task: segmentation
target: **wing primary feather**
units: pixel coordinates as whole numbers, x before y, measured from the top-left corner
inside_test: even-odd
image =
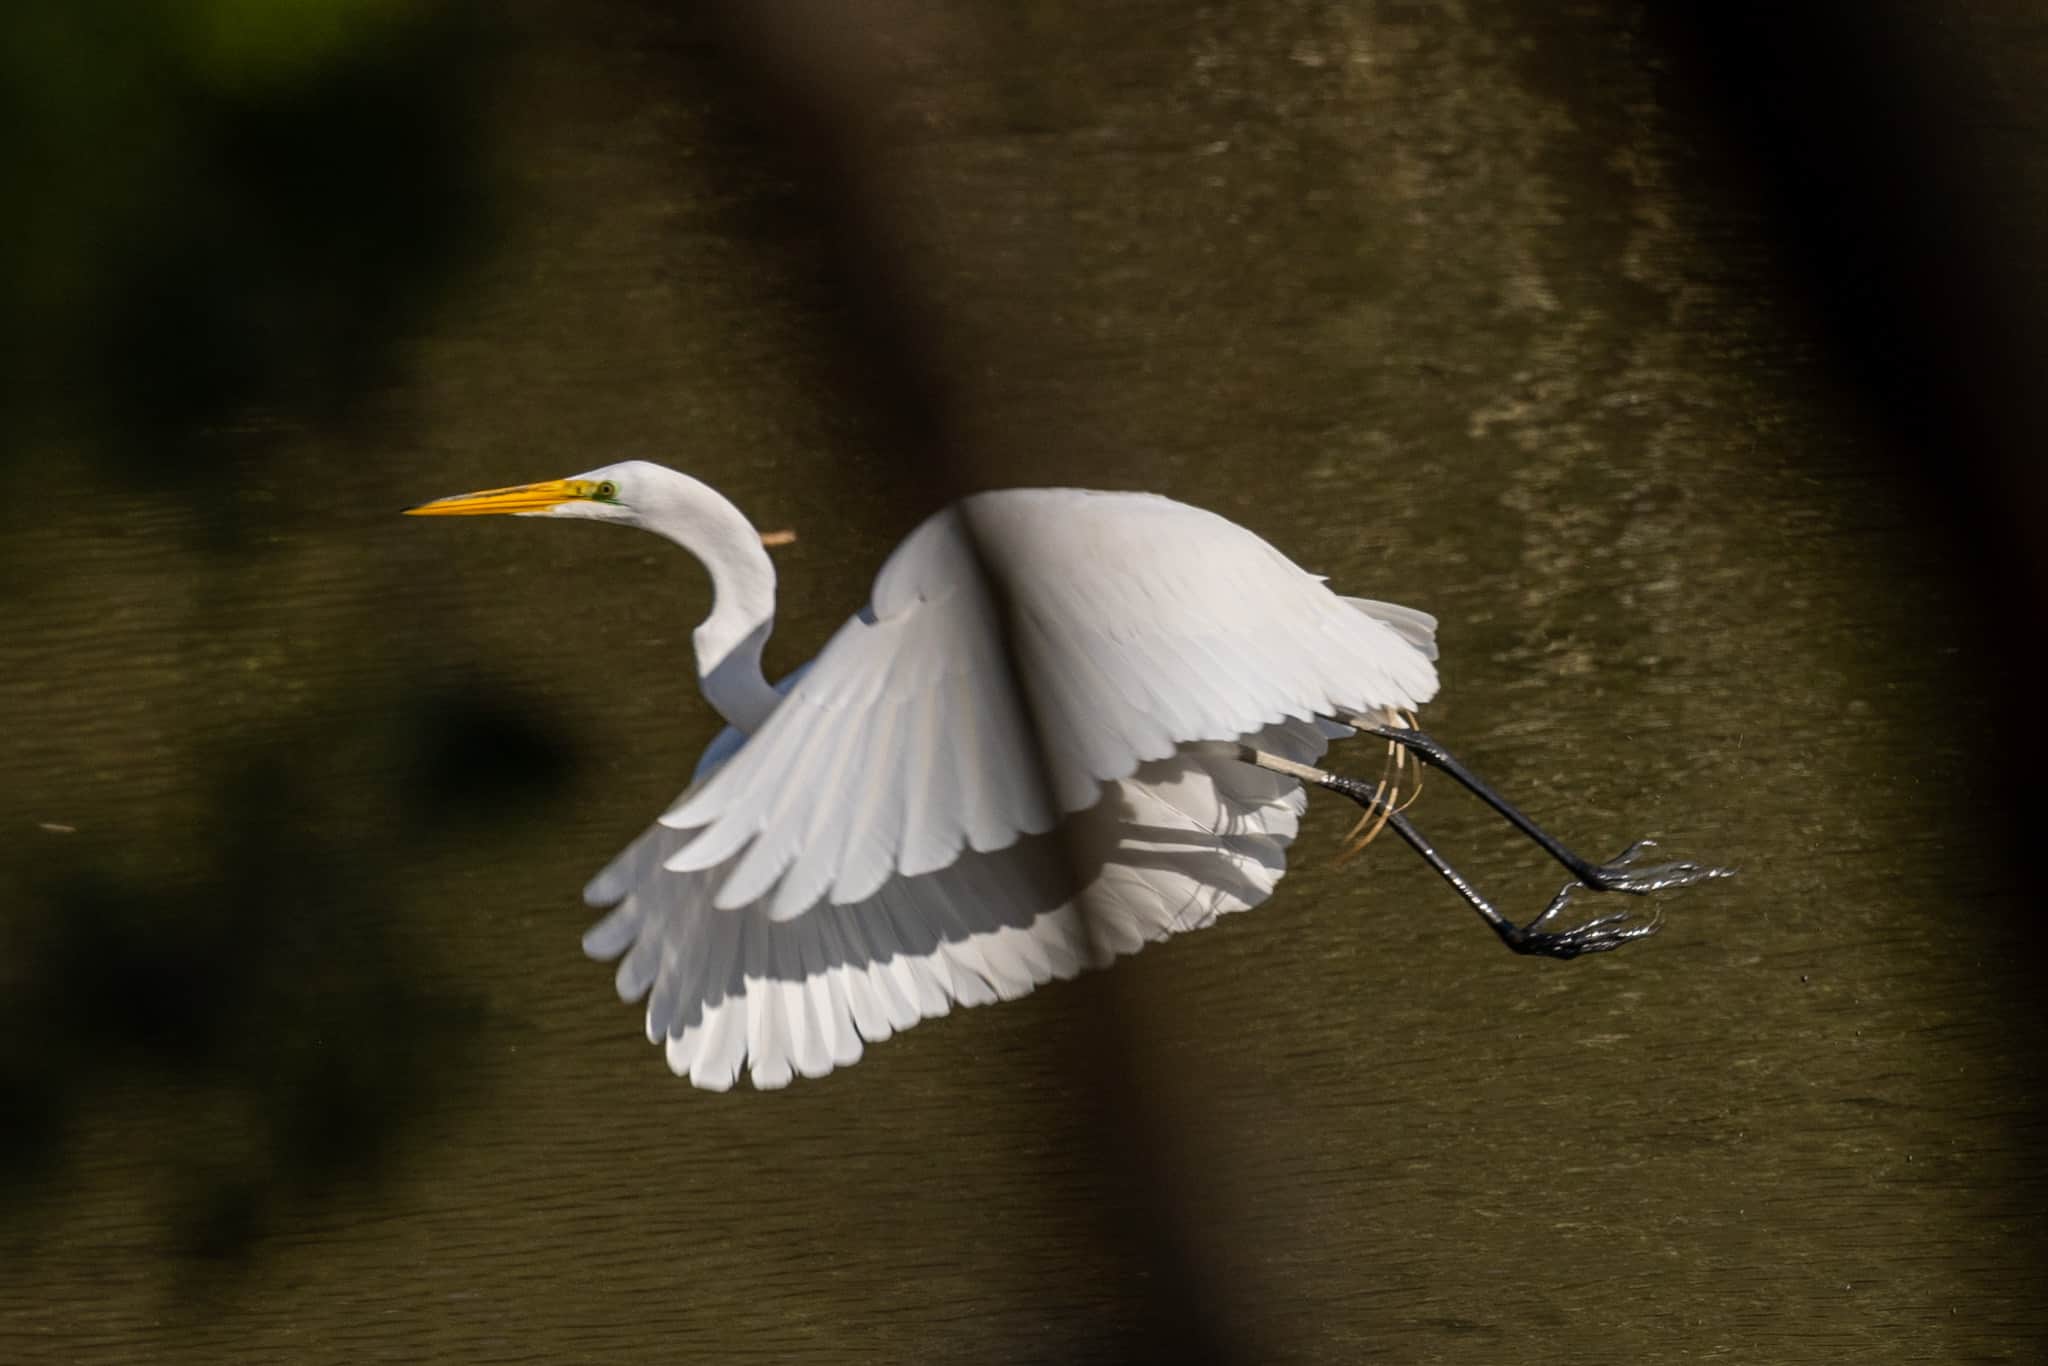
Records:
[[[914,912],[890,894],[894,887],[884,889],[884,904],[904,950],[904,958],[917,989],[917,1004],[922,1018],[933,1018],[947,1013],[952,999],[950,970],[938,954],[936,937]]]
[[[873,966],[871,976],[878,989],[892,1028],[898,1031],[911,1027],[922,1017],[917,982],[908,960],[908,949],[897,937],[885,907],[873,898],[854,909],[847,919],[849,933],[858,935],[863,950]]]
[[[858,906],[818,913],[826,961],[837,963],[854,1028],[863,1039],[872,1042],[884,1040],[893,1033],[874,973],[874,964],[858,947]]]
[[[615,986],[622,1002],[629,1003],[637,1001],[646,994],[653,980],[661,949],[661,941],[659,935],[643,935],[620,961],[615,974]]]
[[[648,1000],[646,1020],[646,1032],[649,1043],[660,1043],[667,1036],[673,1023],[681,992],[681,959],[684,953],[698,948],[690,942],[689,930],[683,929],[664,936],[661,959]],[[698,955],[691,951],[690,956],[693,961]]]
[[[597,961],[609,961],[625,951],[637,936],[641,920],[637,906],[629,900],[620,903],[587,932],[581,941],[583,952],[590,958]]]
[[[805,1019],[798,1056],[799,1070],[808,1078],[830,1072],[836,1050],[838,1006],[817,937],[817,922],[799,919],[778,925],[777,932],[793,940],[798,956],[798,980],[803,990]]]
[[[769,1031],[774,1028],[775,1004],[770,998],[771,979],[768,959],[769,947],[765,927],[751,916],[743,921],[741,954],[744,971],[743,1001],[745,1014],[745,1052],[750,1076],[757,1088],[763,1086],[763,1077],[774,1072]]]

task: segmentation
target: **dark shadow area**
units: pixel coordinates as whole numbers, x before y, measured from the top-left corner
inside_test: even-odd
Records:
[[[2006,1124],[2012,1164],[2006,1204],[2022,1234],[2011,1249],[2048,1273],[2048,1185],[2040,1180],[2048,1139],[2048,1042],[2037,999],[2048,964],[2029,859],[2045,808],[2038,776],[2048,759],[2025,642],[2048,617],[2048,347],[2048,96],[2048,57],[2040,16],[2027,7],[1977,3],[1951,7],[1715,4],[1651,7],[1674,103],[1713,138],[1700,152],[1727,193],[1751,200],[1770,229],[1774,286],[1789,325],[1813,335],[1828,370],[1870,420],[1866,445],[1942,552],[1953,616],[1903,625],[1911,648],[1962,654],[1962,672],[1992,727],[1970,746],[1969,821],[2002,856],[1991,916],[1957,928],[1957,951],[1985,956],[1984,986],[2008,1019],[2008,1061],[2022,1082]],[[1942,716],[1900,719],[1940,734]]]
[[[2048,209],[2048,167],[2038,163],[2048,65],[2035,22],[1994,5],[1966,5],[1938,16],[1905,6],[1766,8],[1740,4],[1654,8],[1674,99],[1715,136],[1700,152],[1726,192],[1752,200],[1773,229],[1774,282],[1789,323],[1816,336],[1831,371],[1875,419],[1870,453],[1885,460],[1954,563],[1960,632],[1987,687],[2009,691],[2018,680],[2009,663],[2013,627],[2048,616],[2048,550],[2037,533],[2048,506],[2048,400],[2038,380],[2048,353],[2048,274],[2040,266]],[[1997,777],[2002,799],[1986,805],[1990,822],[2031,830],[2042,808],[2038,787]],[[2020,725],[2006,733],[2037,748],[2036,727]]]
[[[40,1224],[62,1229],[76,1146],[132,1145],[135,1186],[163,1200],[173,1249],[206,1260],[239,1262],[265,1237],[382,1177],[438,1117],[463,1106],[483,1009],[433,943],[435,923],[405,892],[410,873],[436,855],[472,847],[484,822],[517,824],[569,777],[558,731],[519,699],[477,682],[457,694],[431,688],[352,705],[309,706],[307,727],[283,743],[196,757],[189,771],[211,787],[190,820],[167,821],[138,848],[84,834],[32,868],[9,869],[0,1014],[0,1089],[11,1122],[0,1131],[0,1181],[32,1247]]]
[[[400,752],[411,757],[400,793],[408,827],[440,835],[452,826],[467,834],[471,827],[529,815],[569,786],[575,765],[561,724],[538,711],[532,702],[477,678],[459,690],[425,689],[405,710]]]

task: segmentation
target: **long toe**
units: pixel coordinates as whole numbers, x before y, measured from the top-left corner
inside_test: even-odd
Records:
[[[1622,911],[1603,916],[1569,930],[1557,931],[1525,930],[1508,942],[1517,953],[1567,960],[1588,954],[1613,951],[1628,943],[1657,933],[1662,923],[1661,914],[1653,913],[1649,920],[1634,920],[1630,912]]]
[[[1734,870],[1700,865],[1687,860],[1635,868],[1618,860],[1599,868],[1597,877],[1588,881],[1597,890],[1641,895],[1697,884],[1708,880],[1732,876]]]

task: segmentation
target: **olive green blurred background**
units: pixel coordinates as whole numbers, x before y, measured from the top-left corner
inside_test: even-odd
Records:
[[[0,583],[0,1359],[1034,1361],[2036,1361],[2043,1347],[2041,1030],[2032,837],[2040,741],[2020,660],[2037,627],[2048,31],[2021,6],[1809,10],[1329,3],[880,4],[788,68],[764,58],[762,30],[651,4],[17,0],[0,20],[0,474]],[[1439,613],[1445,689],[1429,727],[1576,845],[1605,854],[1646,833],[1743,875],[1669,900],[1666,932],[1621,954],[1569,964],[1515,960],[1393,840],[1335,867],[1348,812],[1318,802],[1280,894],[1259,911],[1016,1004],[928,1023],[820,1082],[716,1097],[674,1080],[578,945],[582,881],[676,792],[717,723],[695,692],[687,637],[707,602],[701,572],[656,539],[577,525],[405,522],[406,503],[636,457],[672,462],[725,490],[763,527],[790,527],[771,673],[798,663],[854,608],[888,547],[946,492],[990,481],[1156,489],[1243,521],[1341,588]],[[1558,877],[1444,782],[1411,813],[1479,883],[1527,915]],[[804,123],[787,81],[843,63],[853,132]]]

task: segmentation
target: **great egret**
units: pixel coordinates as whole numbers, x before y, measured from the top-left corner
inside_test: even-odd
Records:
[[[1337,595],[1253,533],[1215,515],[1156,495],[1041,488],[977,494],[927,519],[889,556],[864,607],[812,662],[771,688],[760,665],[774,615],[775,571],[756,530],[732,503],[698,479],[637,460],[559,480],[442,498],[407,510],[416,515],[502,514],[580,518],[640,527],[679,543],[710,571],[714,605],[692,638],[704,695],[731,725],[708,748],[682,797],[586,886],[586,903],[609,912],[583,939],[592,958],[618,959],[617,991],[628,1003],[647,996],[647,1035],[695,1086],[727,1089],[745,1068],[763,1089],[856,1062],[865,1046],[951,1008],[1003,999],[1263,901],[1276,886],[1311,783],[1343,793],[1414,846],[1516,951],[1565,958],[1613,949],[1657,929],[1618,912],[1568,930],[1549,928],[1577,888],[1645,893],[1721,874],[1689,863],[1632,867],[1644,843],[1601,866],[1571,854],[1404,720],[1437,691],[1433,617],[1413,609]],[[1314,768],[1329,742],[1360,729],[1384,738],[1468,787],[1571,871],[1573,879],[1529,925],[1513,925],[1449,866],[1378,787]]]

